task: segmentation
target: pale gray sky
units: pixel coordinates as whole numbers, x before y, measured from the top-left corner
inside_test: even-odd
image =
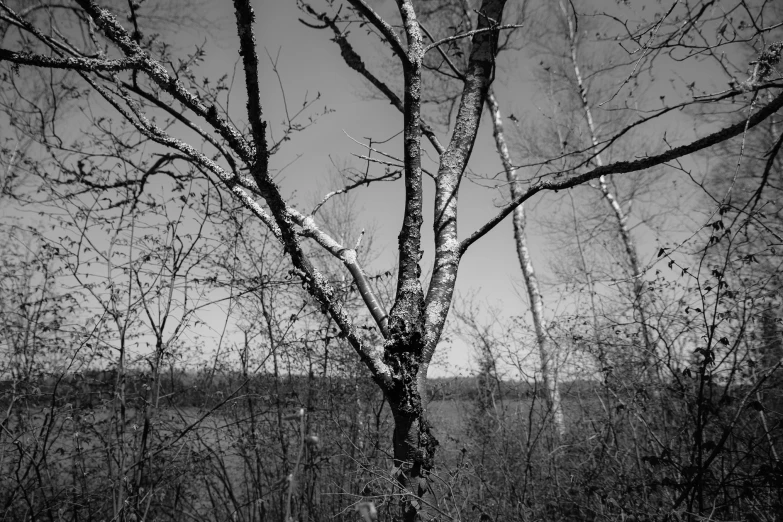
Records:
[[[364,170],[365,163],[351,155],[367,152],[351,139],[382,141],[400,133],[403,116],[386,101],[372,98],[372,88],[344,63],[329,31],[308,28],[297,20],[304,17],[293,1],[263,0],[256,1],[258,47],[263,109],[274,138],[281,137],[285,115],[282,91],[291,115],[300,110],[304,100],[320,99],[300,116],[298,123],[308,123],[308,116],[318,116],[315,124],[293,136],[270,161],[273,169],[282,169],[277,179],[283,188],[304,210],[329,189],[337,165],[350,165]],[[468,250],[460,266],[457,295],[474,295],[475,302],[502,310],[508,316],[528,316],[510,224],[508,219]],[[547,58],[541,51],[551,41],[529,39],[521,50],[507,53],[499,63],[494,87],[504,114],[517,116],[528,130],[544,140],[543,125],[551,112],[546,87],[539,80]],[[163,40],[175,39],[175,46],[187,53],[206,40],[206,58],[195,74],[212,78],[237,71],[230,112],[241,120],[244,107],[244,87],[237,52],[233,9],[226,1],[205,0],[204,19],[213,20],[208,31],[192,29],[161,36]],[[699,89],[710,93],[726,88],[726,77],[707,61],[676,62],[661,60],[655,72],[655,83],[638,89],[635,97],[628,99],[627,89],[601,109],[609,114],[624,103],[643,109],[655,109],[678,102],[683,86],[695,81]],[[554,286],[551,265],[563,261],[550,224],[561,219],[569,204],[564,194],[539,194],[527,204],[529,220],[528,235],[531,252],[544,290],[544,299],[551,315],[575,303]],[[397,236],[403,216],[403,182],[377,184],[357,190],[357,227],[375,227],[374,245],[380,254],[368,271],[384,271],[393,267],[396,257]],[[671,145],[694,135],[695,124],[684,114],[674,114],[646,128],[643,138],[627,142],[626,157],[617,152],[606,158],[611,161],[631,158],[663,147],[663,135]],[[666,169],[649,174],[661,180],[658,188],[667,198],[666,204],[680,204],[680,223],[666,222],[677,229],[667,231],[664,241],[678,240],[685,231],[700,224],[694,188]],[[466,180],[460,194],[460,234],[463,238],[496,213],[506,194]],[[355,24],[349,38],[372,72],[389,81],[394,81],[382,44]],[[470,164],[471,172],[492,176],[501,170],[488,119],[484,118]],[[666,7],[640,0],[621,5],[611,0],[594,0],[576,3],[579,10],[603,9],[626,20],[650,20],[650,10]],[[449,363],[432,367],[433,376],[454,374],[470,366],[470,347],[456,338],[439,359]],[[426,275],[432,260],[432,181],[426,180],[423,271]],[[653,259],[657,249],[657,233],[644,226],[633,229],[645,264]],[[394,1],[373,1],[375,8],[392,22],[396,21]],[[515,158],[523,157],[518,147],[523,144],[510,121],[505,121]],[[634,215],[660,210],[657,201],[639,201],[634,208]],[[401,140],[399,136],[378,148],[392,155],[401,156]],[[593,48],[627,57],[619,45],[611,42]],[[282,87],[273,71],[267,53],[276,59]],[[532,33],[540,29],[532,22],[520,31]],[[315,9],[328,9],[325,2],[313,0]],[[700,163],[688,159],[683,165],[698,169]],[[442,127],[438,135],[445,144],[449,135]],[[429,158],[424,167],[434,172],[436,164]],[[630,73],[632,65],[619,70],[618,77]],[[532,170],[520,170],[520,177],[530,176]],[[589,54],[585,62],[603,57]],[[591,189],[579,188],[577,195]],[[533,352],[532,345],[521,349]]]
[[[281,92],[263,48],[273,56],[279,56],[278,69],[282,78],[289,110],[300,107],[306,94],[320,93],[322,102],[314,107],[327,106],[336,112],[320,117],[316,125],[294,137],[273,160],[273,165],[283,166],[302,155],[282,173],[282,186],[300,193],[302,201],[324,189],[333,160],[338,164],[349,162],[362,169],[364,164],[350,155],[367,153],[345,134],[360,140],[371,136],[377,142],[400,132],[403,117],[387,101],[367,99],[372,87],[344,64],[328,30],[314,30],[298,22],[302,16],[293,2],[260,1],[257,8],[259,53],[262,59],[263,104],[272,126],[283,120]],[[504,310],[508,316],[523,315],[529,319],[527,307],[522,297],[521,275],[515,251],[510,220],[506,220],[467,252],[460,265],[457,294],[475,294],[476,301]],[[494,87],[505,115],[540,119],[547,93],[533,75],[542,58],[532,45],[504,56]],[[359,222],[377,223],[376,245],[384,254],[372,268],[383,269],[393,264],[396,254],[396,239],[402,219],[403,201],[402,183],[358,189]],[[559,255],[549,236],[550,231],[540,226],[552,218],[563,195],[545,194],[535,198],[527,205],[529,218],[528,237],[535,265],[544,284],[546,303],[551,309],[564,307],[559,294],[546,283],[551,280],[550,261]],[[459,234],[464,237],[496,213],[503,197],[499,192],[465,181],[460,196]],[[485,116],[470,164],[474,173],[493,174],[500,172],[501,166],[496,153],[489,120]],[[377,59],[383,51],[378,39],[362,37],[363,29],[353,27],[350,38],[371,70],[382,77],[385,64]],[[447,359],[454,368],[434,367],[435,374],[448,374],[455,369],[470,366],[469,346],[456,340]],[[425,274],[431,263],[432,241],[431,225],[433,184],[427,181],[424,238],[426,251],[423,264]],[[636,230],[644,262],[650,261],[657,249],[654,234],[645,227]],[[664,69],[663,75],[678,75],[677,81],[704,81],[704,73],[691,65],[690,71]],[[373,2],[377,10],[391,21],[396,20],[394,2]],[[402,143],[399,138],[381,147],[384,151],[399,155]],[[677,116],[649,128],[652,134],[660,132],[663,125],[687,120]],[[669,140],[691,135],[690,129],[669,129]],[[638,102],[657,97],[656,87]],[[616,2],[603,2],[608,9],[619,11]],[[668,92],[671,86],[666,78],[658,83]],[[513,123],[506,121],[507,133],[513,137]],[[231,49],[225,59],[236,59],[236,53]],[[449,135],[442,131],[439,138],[445,143]],[[627,13],[645,6],[638,2]],[[313,2],[314,7],[323,8],[323,3]],[[431,160],[425,166],[434,169],[435,165]],[[681,77],[688,72],[692,78]]]

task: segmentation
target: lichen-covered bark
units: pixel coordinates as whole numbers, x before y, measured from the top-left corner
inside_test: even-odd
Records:
[[[474,35],[454,130],[447,148],[441,156],[436,183],[436,191],[434,211],[435,263],[426,301],[425,347],[422,359],[423,369],[420,379],[422,384],[426,378],[427,369],[443,330],[453,296],[461,253],[457,232],[458,194],[461,180],[471,154],[477,133],[484,103],[491,81],[498,36],[498,31],[482,31]],[[499,25],[506,0],[485,0],[480,8],[477,29],[484,29]]]
[[[247,96],[247,112],[253,137],[253,142],[255,149],[255,172],[267,173],[268,155],[266,136],[266,123],[263,118],[260,102],[260,91],[258,73],[258,58],[256,52],[256,41],[254,36],[253,27],[255,20],[255,14],[249,0],[234,0],[235,11],[237,23],[237,31],[240,43],[239,53],[242,58]]]
[[[104,35],[124,53],[129,57],[142,57],[142,65],[138,68],[144,71],[151,80],[190,110],[207,121],[242,159],[248,163],[252,162],[255,151],[246,141],[240,132],[219,115],[213,106],[209,106],[200,99],[198,95],[192,93],[176,78],[170,75],[164,66],[159,62],[151,58],[147,52],[134,40],[129,32],[125,30],[114,15],[91,0],[75,0],[79,5],[92,19]]]
[[[404,62],[404,127],[405,203],[402,227],[398,237],[399,264],[395,302],[390,312],[389,323],[390,338],[386,341],[392,353],[403,347],[419,350],[423,329],[422,315],[424,302],[423,289],[419,278],[421,273],[419,262],[422,254],[421,243],[422,208],[421,133],[419,124],[421,117],[421,72],[423,52],[422,38],[412,5],[409,1],[400,2],[400,10],[408,42],[407,58]]]
[[[385,393],[394,414],[395,428],[393,438],[394,459],[397,479],[404,492],[401,504],[405,520],[413,521],[422,510],[421,497],[427,493],[426,480],[432,466],[434,447],[428,452],[423,442],[421,429],[426,427],[421,391],[417,381],[423,344],[424,328],[424,296],[420,275],[422,209],[421,130],[421,72],[423,53],[423,42],[413,5],[409,0],[401,0],[399,6],[408,46],[403,65],[404,72],[403,129],[404,156],[405,206],[402,226],[398,239],[399,263],[395,301],[389,315],[389,335],[385,344],[384,362],[390,370],[392,379]]]
[[[420,113],[421,65],[424,49],[420,31],[411,0],[400,0],[399,6],[408,42],[407,59],[405,63],[404,146],[406,196],[406,212],[399,238],[400,264],[395,304],[390,313],[389,334],[385,349],[385,362],[392,374],[392,383],[387,392],[395,421],[393,444],[397,479],[409,497],[403,507],[405,520],[433,519],[431,489],[428,483],[437,444],[426,418],[425,400],[427,368],[443,329],[453,294],[460,256],[456,225],[457,213],[457,196],[461,178],[471,154],[478,129],[482,107],[490,82],[498,36],[496,31],[486,31],[473,36],[471,54],[455,126],[449,145],[441,156],[436,185],[435,218],[435,268],[425,303],[420,278],[422,205],[421,166],[421,117]],[[480,10],[480,28],[499,24],[505,0],[485,0]]]
[[[393,382],[386,394],[392,410],[394,420],[393,447],[393,454],[396,478],[406,495],[402,500],[403,519],[411,522],[419,518],[426,520],[433,518],[430,508],[434,499],[428,483],[429,477],[434,465],[435,452],[438,442],[431,432],[426,416],[426,411],[417,377],[420,371],[421,338],[414,335],[413,344],[405,345],[398,343],[387,347],[385,361],[392,371]]]
[[[565,435],[565,425],[557,376],[555,356],[547,335],[543,301],[531,256],[527,247],[524,205],[519,205],[513,210],[512,220],[515,245],[529,299],[540,359],[540,366],[547,405],[557,434],[561,437]],[[518,198],[522,191],[519,185],[516,170],[512,164],[504,132],[501,112],[494,94],[490,91],[487,96],[487,106],[493,122],[493,136],[509,185],[512,199]]]
[[[384,306],[373,290],[363,269],[358,261],[356,251],[352,249],[346,248],[320,229],[312,216],[305,216],[293,209],[288,210],[294,220],[302,229],[302,235],[313,239],[336,258],[340,259],[351,274],[362,298],[385,339],[389,336],[388,321],[388,315]]]

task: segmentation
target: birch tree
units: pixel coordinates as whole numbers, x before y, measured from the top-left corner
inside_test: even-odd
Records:
[[[566,431],[557,376],[557,358],[547,333],[542,293],[536,275],[531,254],[528,245],[526,228],[527,222],[523,203],[521,204],[514,209],[512,217],[514,242],[530,305],[533,324],[540,357],[540,367],[547,404],[557,434],[561,437],[565,435]],[[491,115],[495,144],[505,172],[512,201],[518,199],[522,190],[515,167],[512,162],[505,136],[502,114],[494,93],[490,92],[487,97],[487,108]]]
[[[637,247],[628,225],[629,218],[617,195],[610,190],[606,176],[600,176],[597,181],[600,192],[612,212],[617,232],[622,243],[630,270],[633,299],[632,305],[641,328],[643,358],[647,363],[647,372],[653,371],[652,365],[655,357],[655,351],[651,332],[649,328],[644,292],[643,268],[640,263]],[[587,89],[580,66],[578,32],[578,16],[572,3],[567,5],[561,0],[559,5],[567,30],[565,37],[568,45],[568,52],[573,73],[574,88],[578,93],[585,122],[587,127],[589,140],[592,145],[595,164],[601,167],[605,164],[600,148],[600,142]]]

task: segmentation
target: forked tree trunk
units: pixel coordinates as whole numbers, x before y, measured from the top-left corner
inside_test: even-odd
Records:
[[[458,199],[460,184],[473,149],[487,92],[492,79],[499,32],[495,29],[502,17],[505,0],[483,0],[479,9],[477,29],[471,38],[471,50],[466,69],[458,73],[464,84],[453,132],[446,147],[442,146],[421,118],[421,100],[423,59],[426,49],[412,0],[399,0],[398,5],[408,47],[404,49],[398,33],[361,0],[349,0],[353,7],[382,33],[403,65],[404,93],[403,100],[369,72],[332,20],[305,7],[333,30],[346,62],[382,91],[403,114],[404,137],[403,142],[405,197],[404,217],[399,237],[397,287],[393,305],[387,317],[382,305],[372,294],[372,285],[361,284],[365,277],[348,250],[319,230],[312,219],[287,208],[286,212],[312,238],[338,258],[348,267],[384,339],[383,347],[363,343],[348,319],[344,319],[327,292],[320,294],[333,317],[355,348],[389,401],[395,421],[393,444],[394,475],[403,493],[400,497],[403,521],[430,520],[441,516],[429,483],[437,444],[426,418],[425,402],[427,370],[444,328],[453,297],[460,259],[471,242],[459,241],[457,231]],[[427,136],[440,155],[435,191],[434,218],[434,265],[426,295],[422,287],[420,262],[422,254],[423,192],[421,157],[421,135]]]
[[[540,365],[547,406],[557,435],[561,437],[565,435],[565,425],[557,376],[557,361],[546,332],[543,301],[533,264],[527,245],[526,236],[526,220],[523,204],[514,209],[512,219],[515,245],[530,302],[531,312],[540,358]],[[495,144],[503,165],[509,185],[512,199],[518,198],[521,193],[515,169],[512,164],[503,129],[502,116],[494,94],[491,90],[487,96],[487,105],[492,117]]]

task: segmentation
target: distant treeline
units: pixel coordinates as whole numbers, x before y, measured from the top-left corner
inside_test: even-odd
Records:
[[[194,371],[167,369],[161,376],[157,395],[160,406],[199,407],[215,405],[235,395],[243,396],[249,393],[262,399],[284,402],[292,406],[305,405],[309,394],[331,393],[341,395],[347,392],[373,396],[379,394],[369,379],[344,376],[314,376],[291,374],[276,377],[270,373],[261,373],[245,377],[239,372],[226,371],[214,372],[208,370]],[[153,382],[152,373],[136,369],[126,371],[123,382],[118,381],[117,369],[92,369],[81,372],[56,375],[43,375],[27,381],[0,380],[0,404],[7,404],[11,400],[62,406],[69,404],[81,407],[95,407],[113,398],[122,385],[126,400],[148,400]],[[429,379],[430,400],[439,401],[449,400],[474,401],[490,392],[498,400],[523,400],[535,397],[544,398],[540,383],[508,380],[493,380],[490,384],[477,375]],[[594,392],[603,385],[597,381],[581,380],[561,383],[564,399]]]

